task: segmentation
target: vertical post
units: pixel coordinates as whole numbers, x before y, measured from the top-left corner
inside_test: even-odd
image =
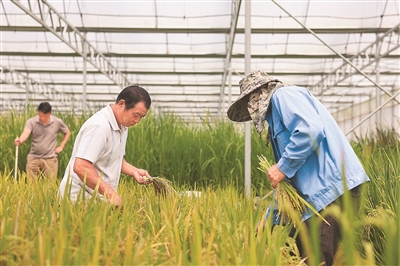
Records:
[[[17,180],[18,166],[18,148],[20,147],[16,146],[14,147],[16,147],[15,154],[15,160],[14,175],[14,179]],[[17,137],[18,139],[18,136]]]
[[[29,81],[30,80],[26,79],[25,88],[26,86],[25,101],[25,111],[27,115],[28,112],[29,98],[30,96]]]
[[[251,187],[251,121],[245,123],[245,167],[244,171],[245,179],[245,193],[248,198],[250,197]],[[251,70],[250,71],[251,57],[251,0],[246,0],[245,3],[245,75],[249,74]]]
[[[84,56],[82,57],[83,61],[83,89],[82,98],[83,96],[82,103],[82,110],[84,115],[86,115],[87,107],[86,109],[87,101],[87,61],[87,54],[86,43],[85,41],[82,43],[83,47],[83,54]],[[86,40],[86,35],[87,33],[85,31],[84,36],[84,40]]]
[[[379,66],[380,62],[379,57],[380,59],[380,51],[379,51],[381,46],[377,43],[376,46],[376,51],[375,55],[376,61],[376,66],[375,70],[376,74],[376,83],[379,84],[380,80],[380,68]],[[376,107],[380,106],[381,104],[381,93],[380,88],[376,88]],[[379,109],[376,115],[376,126],[381,126],[382,121],[381,120],[381,114],[383,113]],[[377,33],[377,40],[378,38],[379,37]]]
[[[354,105],[354,100],[353,103],[350,108],[350,114],[351,112],[350,117],[351,117],[350,124],[350,128],[353,128],[354,123],[355,119],[354,114],[355,116]],[[353,139],[354,133],[354,131],[351,137],[351,139]]]
[[[393,128],[397,128],[397,131],[400,135],[400,120],[397,118],[400,117],[400,105],[393,103],[393,107],[394,109],[392,119],[392,126]],[[393,95],[399,91],[400,91],[400,87],[399,85],[396,89],[395,85],[393,85]],[[400,96],[397,96],[397,98],[400,102]],[[395,125],[396,121],[398,123]],[[394,118],[396,117],[397,119]]]
[[[359,97],[360,100],[359,101],[358,112],[359,116],[357,120],[357,124],[358,123],[362,120],[363,113],[363,109],[362,107],[364,103],[362,100],[361,94]],[[364,133],[362,129],[364,128],[360,126],[359,131],[359,136],[361,137]],[[364,127],[367,128],[367,127],[368,126]],[[354,137],[354,134],[353,135]]]
[[[398,113],[399,115],[396,115],[395,111],[395,107],[397,106],[396,104],[392,102],[392,106],[390,112],[391,114],[390,129],[395,128],[396,128],[395,123],[395,117],[400,117],[400,112]],[[391,94],[394,95],[396,91],[395,90],[395,86],[393,85],[391,90]]]
[[[229,63],[228,76],[228,106],[230,106],[232,102],[232,74],[231,63]]]

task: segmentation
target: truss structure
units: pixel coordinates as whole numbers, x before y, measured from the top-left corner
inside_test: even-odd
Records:
[[[130,84],[137,84],[148,90],[153,100],[153,108],[158,112],[173,112],[191,122],[201,121],[206,116],[224,117],[228,107],[239,94],[238,82],[244,76],[245,36],[244,5],[241,0],[225,1],[144,1],[112,2],[24,0],[1,0],[1,69],[1,96],[0,111],[5,112],[11,109],[22,110],[27,104],[36,105],[42,101],[49,101],[61,111],[84,112],[88,106],[93,111],[114,100],[121,89]],[[400,14],[398,1],[337,2],[309,1],[290,2],[270,0],[251,2],[251,70],[262,69],[274,77],[283,81],[308,88],[315,95],[334,113],[366,101],[377,101],[375,108],[368,111],[372,116],[382,104],[382,97],[388,97],[390,104],[399,105],[399,99],[394,93],[400,86],[400,36]]]

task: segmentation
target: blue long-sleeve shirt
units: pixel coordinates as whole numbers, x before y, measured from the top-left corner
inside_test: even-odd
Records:
[[[367,175],[350,144],[334,119],[323,105],[307,89],[295,86],[279,88],[272,96],[270,106],[266,116],[266,120],[271,128],[271,142],[278,168],[283,172],[302,197],[318,211],[320,211],[344,193],[345,189],[343,181],[344,179],[348,190],[370,180]],[[272,204],[266,213],[267,218],[272,212],[274,222],[278,224],[277,211]],[[303,221],[309,219],[314,213],[305,211],[302,216]]]

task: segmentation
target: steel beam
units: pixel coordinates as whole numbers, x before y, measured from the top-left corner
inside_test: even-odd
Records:
[[[30,99],[28,103],[26,100],[14,98],[13,97],[7,98],[2,97],[0,107],[0,111],[2,112],[14,110],[21,111],[30,105],[36,105],[44,100],[42,99]],[[54,110],[66,111],[71,112],[82,113],[84,109],[81,101],[76,101],[78,102],[72,101],[66,105],[56,99],[48,99],[51,100],[55,100],[51,104]],[[86,105],[90,107],[89,109],[92,110],[100,105],[99,104],[108,102],[110,101],[88,101]],[[62,103],[63,104],[58,104],[58,103]],[[100,106],[103,107],[105,106]]]
[[[122,89],[130,83],[126,76],[122,73],[100,52],[88,41],[80,31],[76,28],[64,17],[45,0],[36,0],[37,5],[33,5],[31,0],[26,1],[14,0],[10,0],[35,20],[61,40],[82,57],[87,57],[87,61]],[[40,17],[35,14],[40,12]],[[85,50],[87,54],[84,53]]]
[[[232,18],[230,26],[230,31],[227,48],[225,60],[224,65],[224,73],[222,78],[220,94],[220,99],[219,106],[220,110],[219,112],[219,116],[222,116],[222,111],[223,113],[222,107],[224,99],[225,93],[225,88],[226,78],[227,78],[230,66],[232,51],[235,36],[236,32],[236,28],[239,16],[240,7],[241,3],[241,0],[233,0],[232,3],[233,7],[233,11]]]
[[[120,72],[125,74],[146,75],[191,75],[208,75],[206,76],[215,75],[221,75],[224,73],[221,71],[207,71],[209,72],[201,71],[162,71],[140,70],[125,70]],[[28,69],[16,69],[14,70],[23,73],[38,73],[61,74],[82,74],[83,69],[66,70],[44,69],[36,69],[30,68]],[[330,75],[331,72],[295,72],[278,72],[269,72],[269,75],[274,76],[313,76]],[[381,71],[380,74],[390,76],[400,76],[400,71]],[[103,74],[96,70],[87,71],[87,74]],[[335,84],[329,87],[335,87],[340,84]]]
[[[171,54],[173,53],[165,54],[150,54],[142,53],[138,54],[132,53],[111,53],[103,53],[104,56],[108,58],[114,57],[117,58],[192,58],[211,58],[222,59],[227,56],[224,54]],[[337,59],[342,58],[335,54],[314,54],[316,55],[308,54],[252,54],[252,58],[263,59],[279,59],[283,58],[294,59]],[[0,55],[7,56],[21,56],[44,57],[80,57],[81,55],[77,53],[69,53],[47,52],[36,52],[14,51],[0,51]],[[386,55],[385,58],[390,59],[400,59],[400,54],[392,54],[390,55]],[[243,54],[231,54],[231,58],[239,59],[243,59],[245,55]],[[356,55],[353,54],[342,54],[345,58],[350,58]],[[367,56],[370,58],[374,58],[376,54],[368,54]]]
[[[5,68],[4,66],[0,66],[0,73],[1,71],[0,80],[2,83],[11,84],[15,85],[25,90],[28,94],[40,95],[49,100],[55,100],[63,103],[66,105],[70,105],[73,100],[72,96],[64,93],[65,92],[58,91],[49,85],[38,82],[16,71],[9,69]]]
[[[275,1],[277,0],[272,0],[275,4],[291,17],[305,29],[320,41],[332,51],[342,58],[346,62],[342,66],[346,68],[350,68],[349,65],[371,82],[382,91],[391,97],[392,95],[384,89],[361,70],[364,68],[372,64],[376,59],[373,60],[362,66],[362,68],[360,69],[350,61],[334,49],[320,38],[310,29],[302,23],[295,17]],[[391,38],[393,34],[399,31],[400,23],[394,27],[387,32],[379,39],[369,46],[367,47],[374,47],[375,44],[377,44],[387,36]],[[397,44],[395,41],[393,46],[391,46],[392,42],[389,39],[388,46],[388,51],[385,53],[388,54],[393,51],[400,47],[399,41],[399,37],[397,37]],[[344,71],[341,75],[346,75],[343,79],[340,75],[341,73],[334,71],[332,75],[328,76],[331,77],[340,76],[342,80],[354,75],[355,72],[351,73],[352,74],[347,75],[348,71]],[[319,93],[314,93],[317,95],[323,95],[323,90]],[[392,99],[400,103],[395,98]],[[341,81],[334,81],[338,83]],[[372,53],[376,53],[373,50]]]
[[[345,62],[339,67],[334,70],[329,74],[324,76],[312,89],[312,92],[316,95],[322,95],[328,88],[336,85],[348,78],[354,75],[358,72],[363,75],[369,80],[376,86],[384,92],[390,97],[392,96],[389,92],[383,89],[377,83],[367,76],[361,70],[375,63],[400,47],[399,35],[394,32],[400,28],[400,24],[398,24],[379,38],[374,42],[369,45],[357,54],[352,57]],[[369,55],[377,52],[376,51],[377,47],[383,47],[380,49],[387,49],[379,56],[370,57]]]
[[[385,102],[382,104],[372,112],[368,115],[356,125],[353,127],[345,134],[346,136],[352,132],[359,126],[367,120],[373,115],[379,111],[386,105],[393,100],[399,95],[400,95],[400,91],[399,91],[392,96]]]
[[[230,28],[169,28],[165,27],[151,28],[116,27],[75,27],[79,32],[98,33],[155,33],[196,34],[230,34]],[[385,27],[379,28],[366,27],[364,28],[312,28],[313,32],[320,34],[352,34],[383,33],[390,29]],[[252,34],[301,34],[308,33],[307,30],[300,28],[252,28]],[[26,26],[4,25],[0,27],[0,31],[39,32],[47,31],[46,29],[36,26]],[[245,28],[236,28],[236,34],[244,34]],[[61,26],[59,27],[55,27],[55,31],[61,32],[66,30]],[[66,31],[74,31],[70,28],[67,28]]]
[[[183,83],[175,84],[177,83],[172,84],[164,83],[155,83],[141,82],[140,85],[144,87],[165,87],[163,88],[172,87],[190,87],[209,88],[220,87],[220,83],[197,84],[193,83]],[[41,82],[42,84],[52,86],[77,86],[81,87],[82,83],[78,81],[76,82],[52,81],[54,82]],[[373,85],[337,85],[333,88],[348,88],[350,86],[356,89],[358,88],[369,89],[374,89]],[[112,87],[113,84],[96,82],[97,83],[87,83],[87,86],[103,87],[105,86]],[[381,87],[392,88],[394,84],[381,84]],[[296,83],[297,86],[306,88],[309,86],[308,84]],[[235,97],[238,96],[238,91],[231,94]],[[237,84],[231,84],[236,89],[240,86]],[[335,96],[332,94],[324,94],[324,96]],[[0,80],[0,84],[5,84],[5,83]],[[352,94],[353,96],[357,96],[359,94]],[[65,90],[65,93],[71,93]],[[175,93],[171,92],[172,96]],[[337,97],[341,95],[336,94]],[[217,91],[218,95],[221,94]],[[196,94],[199,95],[199,93]]]

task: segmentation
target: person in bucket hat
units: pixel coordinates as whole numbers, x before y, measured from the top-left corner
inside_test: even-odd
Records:
[[[267,73],[257,70],[248,75],[239,82],[241,93],[239,97],[230,107],[227,112],[229,119],[236,122],[243,122],[253,120],[257,131],[260,136],[264,128],[265,114],[266,114],[271,97],[274,92],[281,87],[285,86],[282,82],[269,76]]]
[[[227,115],[230,120],[237,122],[253,121],[260,137],[264,127],[265,120],[268,124],[267,145],[271,143],[276,163],[267,172],[267,176],[273,188],[281,181],[285,179],[296,189],[299,194],[319,212],[331,205],[337,205],[342,206],[341,201],[345,190],[350,190],[356,214],[360,205],[360,186],[370,180],[350,144],[334,119],[318,99],[312,95],[308,89],[297,86],[285,84],[260,70],[256,70],[247,75],[239,82],[240,88],[240,97],[228,108]],[[319,228],[321,257],[326,265],[332,265],[341,235],[340,225],[333,217],[329,215],[325,217],[330,225],[322,222]],[[275,224],[280,224],[280,217],[276,208],[276,203],[272,202],[265,215],[265,220],[269,219]],[[313,213],[305,211],[302,216],[303,221],[309,227],[310,219],[314,219]],[[302,257],[306,257],[299,236],[296,241]]]

